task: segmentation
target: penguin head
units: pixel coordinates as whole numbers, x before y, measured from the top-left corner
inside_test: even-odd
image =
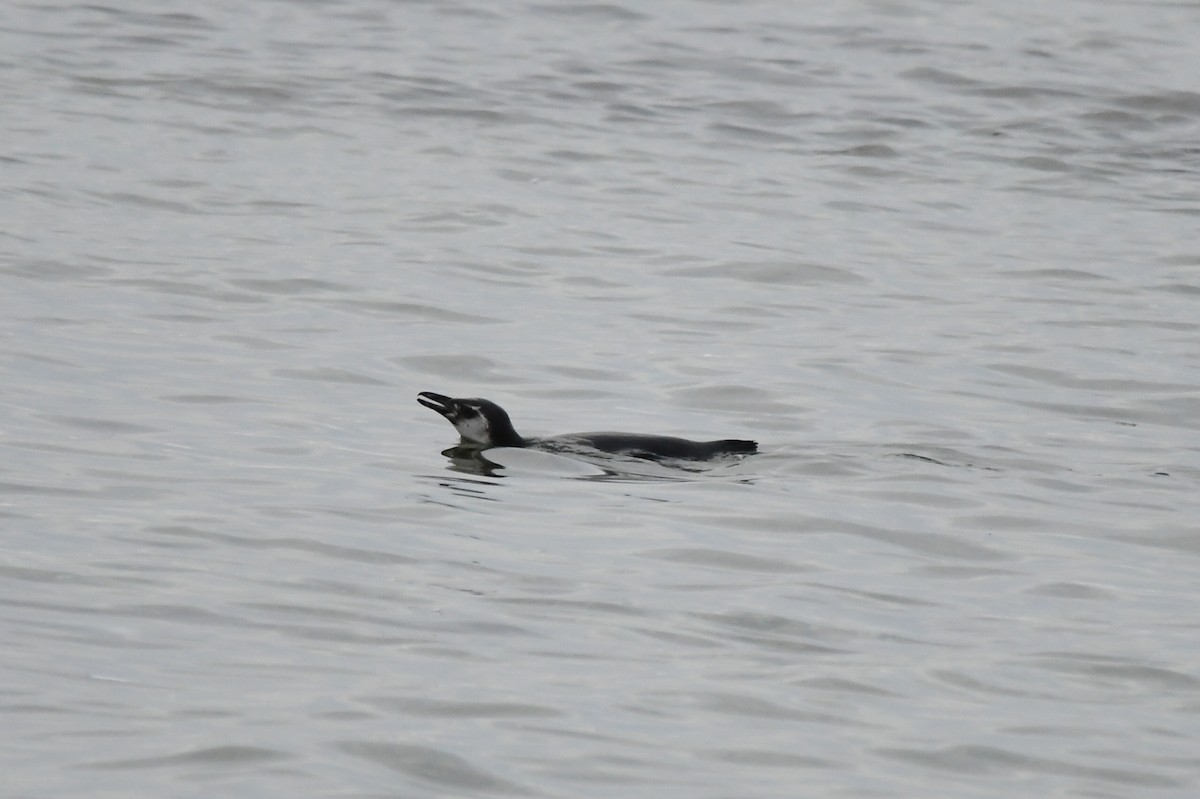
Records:
[[[438,412],[454,425],[462,440],[462,444],[482,448],[501,446],[524,446],[524,441],[516,432],[506,411],[498,405],[488,400],[479,398],[453,398],[432,392],[421,392],[418,396],[419,403]]]

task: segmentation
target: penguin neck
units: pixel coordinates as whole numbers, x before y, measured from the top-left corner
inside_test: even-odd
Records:
[[[489,418],[489,436],[490,442],[487,446],[494,447],[511,447],[522,448],[527,446],[528,440],[518,434],[508,417],[505,415],[498,418]]]

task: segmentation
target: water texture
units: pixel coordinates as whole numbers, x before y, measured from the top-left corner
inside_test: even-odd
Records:
[[[1200,789],[1200,152],[1200,10],[1178,3],[668,3],[266,2],[16,3],[0,15],[0,342],[0,708],[6,797],[914,797],[1194,797]],[[611,468],[545,453],[499,450],[492,470],[445,458],[454,430],[414,400],[422,389],[501,402],[526,436],[606,429],[760,441],[761,455],[689,470],[654,463]]]

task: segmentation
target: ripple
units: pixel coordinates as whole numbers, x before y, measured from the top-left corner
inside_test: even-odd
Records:
[[[260,747],[246,745],[225,745],[191,750],[166,756],[106,761],[96,761],[79,767],[92,769],[115,770],[140,770],[191,765],[204,765],[226,767],[231,766],[263,764],[289,759],[291,756],[281,751]]]
[[[1133,770],[1081,765],[1060,759],[1055,759],[1020,753],[998,747],[979,745],[959,745],[936,749],[887,748],[878,750],[884,756],[929,768],[979,776],[997,773],[1024,773],[1082,777],[1107,783],[1153,787],[1183,787],[1184,783],[1177,779],[1157,774]]]
[[[708,267],[690,267],[667,270],[666,275],[694,278],[722,278],[767,285],[790,285],[801,286],[808,285],[864,283],[864,279],[852,272],[839,268],[800,262],[730,262]]]
[[[530,796],[531,789],[498,777],[474,765],[467,759],[443,750],[427,746],[389,743],[361,740],[340,741],[336,746],[339,750],[351,756],[412,778],[426,784],[451,790]]]

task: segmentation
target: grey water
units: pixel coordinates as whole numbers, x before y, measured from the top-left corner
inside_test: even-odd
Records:
[[[1200,789],[1200,116],[1200,6],[1169,2],[662,2],[74,2],[9,4],[0,16],[0,641],[0,794],[13,797],[812,797],[1194,797]],[[525,436],[605,429],[760,441],[762,454],[687,471],[653,463],[622,470],[520,449],[493,453],[499,468],[474,471],[440,454],[456,440],[448,423],[414,401],[420,390],[499,401]]]

